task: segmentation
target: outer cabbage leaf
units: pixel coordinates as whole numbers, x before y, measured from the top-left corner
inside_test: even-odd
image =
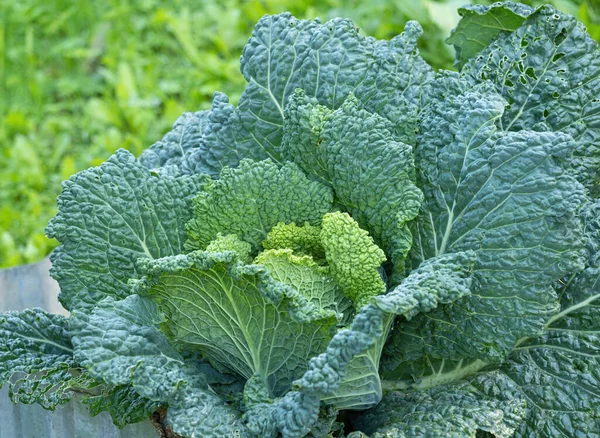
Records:
[[[523,4],[510,2],[498,2],[489,6],[481,5],[466,5],[458,9],[458,14],[462,17],[456,28],[452,30],[450,37],[446,39],[447,43],[453,45],[456,51],[456,66],[461,67],[479,52],[490,44],[500,33],[515,31],[535,9]]]
[[[402,137],[396,133],[394,125],[386,118],[360,109],[359,101],[351,95],[338,110],[332,112],[317,105],[317,101],[308,97],[305,92],[299,91],[290,100],[287,109],[289,114],[284,125],[285,134],[283,142],[284,157],[294,161],[308,173],[331,184],[338,201],[345,206],[361,227],[369,231],[376,243],[383,248],[400,271],[404,259],[412,243],[412,236],[406,224],[417,216],[422,199],[422,192],[414,185],[415,171],[412,147],[402,141]]]
[[[411,254],[415,264],[434,256],[455,251],[473,250],[477,253],[473,294],[450,306],[445,306],[408,322],[400,321],[387,351],[391,359],[386,362],[386,379],[414,378],[419,386],[419,379],[434,370],[430,383],[456,379],[482,365],[476,360],[492,362],[503,360],[520,338],[541,333],[548,318],[558,310],[552,285],[563,276],[582,268],[584,258],[582,226],[575,212],[585,198],[584,188],[562,168],[560,161],[568,158],[575,145],[566,134],[527,131],[503,133],[496,124],[503,114],[505,103],[499,96],[480,86],[458,95],[447,94],[445,100],[431,103],[424,113],[417,155],[426,199],[415,227],[418,236]],[[453,76],[442,80],[455,80]]]
[[[21,402],[26,404],[39,403],[43,408],[53,410],[58,406],[69,402],[74,386],[86,387],[94,384],[84,377],[74,377],[81,373],[73,357],[73,350],[68,331],[68,320],[60,315],[50,314],[40,309],[32,309],[19,312],[13,311],[0,314],[0,387],[8,382],[10,399],[15,403]]]
[[[57,238],[61,244],[51,255],[52,265],[51,274],[59,283],[61,290],[59,298],[64,307],[70,310],[77,308],[91,308],[104,297],[111,296],[122,298],[129,294],[127,280],[138,277],[136,260],[143,257],[154,258],[181,253],[186,236],[185,223],[191,218],[192,206],[191,198],[206,184],[206,178],[199,175],[178,177],[173,169],[159,174],[150,171],[137,162],[133,155],[124,150],[120,150],[100,166],[79,172],[63,184],[63,190],[58,199],[58,212],[46,228],[47,236]]]
[[[127,425],[148,419],[162,404],[159,402],[142,397],[138,394],[132,386],[128,385],[124,385],[114,387],[110,386],[103,388],[99,395],[87,396],[81,401],[88,406],[89,412],[92,417],[106,411],[110,414],[113,422],[117,427],[122,428]]]
[[[343,436],[344,428],[344,423],[337,421],[339,411],[332,407],[324,407],[321,408],[317,422],[311,429],[307,437],[310,438],[331,438],[334,436]]]
[[[339,402],[345,396],[350,398],[356,395],[356,404],[364,407],[366,398],[372,400],[371,407],[381,400],[381,387],[378,381],[377,363],[369,369],[377,385],[368,388],[369,392],[354,394],[354,383],[349,381],[345,390],[345,380],[349,363],[358,355],[365,353],[386,334],[394,315],[411,315],[418,309],[427,310],[438,303],[447,303],[460,298],[469,293],[471,282],[471,270],[476,256],[472,251],[453,254],[449,254],[427,261],[407,277],[402,284],[385,295],[379,297],[360,309],[349,328],[338,331],[324,352],[310,360],[308,370],[294,385],[295,389],[271,403],[266,402],[254,405],[244,416],[251,431],[259,436],[274,437],[279,432],[286,438],[301,437],[308,433],[313,424],[317,421],[321,399],[336,393]],[[352,407],[347,402],[345,407]]]
[[[129,386],[114,387],[105,385],[93,378],[77,364],[73,357],[73,348],[68,328],[68,319],[60,315],[50,314],[40,309],[33,309],[20,312],[8,312],[0,315],[0,383],[9,383],[9,396],[14,403],[39,404],[45,409],[53,410],[57,407],[71,400],[73,392],[80,391],[96,393],[100,387],[100,395],[86,396],[83,400],[88,406],[92,417],[103,411],[108,411],[116,425],[120,427],[148,418],[153,411],[159,407],[157,403],[141,397]]]
[[[382,352],[394,315],[400,315],[409,320],[419,313],[428,312],[437,307],[439,303],[450,303],[470,294],[470,271],[475,261],[475,254],[471,251],[464,253],[448,254],[424,263],[399,286],[386,295],[377,296],[373,300],[377,306],[386,313],[383,320],[384,331],[366,351],[354,357],[348,365],[346,376],[339,387],[321,399],[327,404],[332,404],[340,409],[351,409],[356,410],[370,408],[382,398],[382,383],[379,377],[379,365]]]
[[[190,250],[203,249],[220,233],[237,235],[241,240],[250,243],[255,251],[266,237],[271,228],[280,222],[307,222],[313,225],[319,225],[323,214],[331,209],[333,196],[329,188],[317,182],[309,180],[295,164],[289,162],[281,168],[269,160],[258,162],[243,160],[237,169],[227,168],[221,172],[220,179],[212,182],[194,200],[194,216],[187,226],[189,237],[185,247]]]
[[[433,437],[470,438],[476,436],[477,432],[488,432],[495,437],[512,437],[526,414],[526,404],[524,399],[519,397],[518,388],[515,384],[501,374],[492,372],[478,377],[471,382],[465,381],[450,385],[439,386],[426,391],[418,391],[410,393],[393,392],[386,396],[380,404],[374,409],[358,415],[353,424],[361,431],[370,434],[371,438],[418,438]],[[492,396],[484,394],[479,387],[500,386],[506,391],[506,400],[499,400]],[[349,438],[359,438],[360,434],[350,434]]]
[[[416,42],[423,29],[415,22],[407,23],[404,33],[388,41],[380,41],[359,35],[358,29],[348,20],[336,19],[323,23],[319,21],[298,20],[287,13],[264,17],[257,24],[241,58],[241,70],[249,84],[240,99],[238,108],[234,108],[221,93],[216,95],[209,119],[219,120],[209,130],[214,132],[203,137],[200,147],[188,156],[184,166],[188,170],[218,175],[224,166],[235,166],[243,158],[280,160],[280,148],[284,115],[288,100],[296,88],[303,88],[308,95],[317,99],[320,104],[333,108],[338,108],[352,91],[367,110],[383,114],[394,123],[410,114],[415,115],[422,90],[421,85],[429,79],[432,69],[419,57]]]
[[[198,147],[201,138],[207,127],[210,114],[209,110],[194,112],[186,112],[176,120],[171,130],[162,139],[143,151],[139,159],[141,164],[150,169],[171,165],[180,165],[184,156],[188,150]]]
[[[597,197],[600,178],[600,101],[597,96],[600,85],[600,53],[597,42],[592,39],[583,25],[573,17],[562,13],[547,4],[532,13],[520,28],[511,33],[502,34],[463,67],[463,74],[475,81],[487,80],[492,81],[498,91],[510,104],[501,119],[501,127],[507,131],[518,131],[525,129],[561,132],[571,135],[577,142],[573,163],[578,179]]]
[[[225,404],[208,386],[203,374],[197,368],[186,364],[181,356],[158,329],[164,317],[150,299],[131,294],[123,300],[115,301],[111,296],[103,299],[89,315],[77,310],[73,312],[71,325],[75,334],[72,339],[75,350],[75,358],[95,377],[115,386],[131,384],[137,393],[143,397],[169,406],[167,420],[174,432],[184,436],[202,436],[210,437],[237,436],[244,437],[248,435],[237,412]]]
[[[220,371],[231,371],[248,379],[254,376],[264,386],[271,397],[281,396],[306,369],[309,358],[324,350],[332,335],[331,331],[336,322],[336,314],[313,305],[298,291],[299,285],[293,287],[274,281],[263,265],[242,265],[234,252],[212,253],[198,251],[186,255],[174,256],[158,260],[145,260],[140,263],[146,276],[134,285],[135,292],[151,297],[165,314],[164,328],[179,349],[198,350]]]
[[[595,256],[596,254],[600,253],[600,200],[593,200],[589,199],[583,207],[580,213],[580,216],[584,225],[584,232],[587,254],[588,263],[587,264],[589,267],[590,262]]]
[[[286,107],[281,148],[281,154],[283,158],[296,164],[314,179],[331,186],[332,180],[327,163],[327,149],[322,146],[322,131],[333,111],[325,106],[319,105],[317,99],[309,97],[302,89],[297,89],[290,98]]]
[[[567,279],[561,289],[561,311],[550,318],[546,325],[544,334],[537,338],[522,339],[510,358],[499,370],[518,385],[529,409],[529,415],[516,433],[516,437],[540,436],[544,437],[571,436],[600,437],[600,253],[598,249],[600,242],[599,224],[600,202],[596,202],[586,207],[584,214],[589,251],[595,251],[590,254],[590,259],[584,271]],[[486,391],[504,401],[507,397],[505,391],[488,387]]]
[[[236,164],[243,158],[263,159],[269,157],[261,154],[262,149],[254,150],[256,143],[252,141],[242,140],[251,137],[251,133],[246,130],[241,121],[235,106],[229,103],[228,97],[224,93],[214,92],[213,101],[206,122],[204,133],[198,146],[187,150],[182,161],[181,168],[184,173],[207,173],[217,178],[221,169],[232,164]]]
[[[379,363],[388,332],[391,325],[392,317],[389,316],[383,319],[383,329],[380,336],[376,338],[369,348],[357,354],[348,362],[343,379],[337,388],[320,397],[322,403],[340,410],[345,410],[358,411],[370,408],[379,403],[382,397],[382,383],[379,376]]]

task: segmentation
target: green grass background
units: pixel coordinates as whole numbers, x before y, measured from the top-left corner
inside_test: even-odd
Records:
[[[417,19],[426,30],[420,45],[423,57],[437,68],[452,68],[453,52],[443,41],[458,19],[456,9],[466,1],[348,0],[255,0],[197,1],[121,0],[72,1],[60,0],[0,0],[0,268],[37,261],[46,255],[57,243],[44,236],[44,227],[56,210],[56,196],[60,193],[61,181],[78,171],[102,163],[121,146],[137,154],[163,136],[181,112],[209,108],[214,90],[224,91],[236,103],[245,84],[239,70],[239,57],[255,23],[261,16],[288,10],[298,17],[327,19],[337,16],[352,18],[363,33],[380,38],[390,38],[401,32],[407,19]],[[597,15],[593,13],[595,5],[579,1],[555,0],[555,6],[582,19],[596,39],[600,37]]]

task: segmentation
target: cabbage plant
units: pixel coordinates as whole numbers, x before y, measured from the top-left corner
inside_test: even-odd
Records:
[[[60,302],[70,313],[69,319],[36,309],[0,315],[0,380],[8,383],[12,400],[54,408],[69,401],[73,391],[86,391],[91,414],[108,410],[118,426],[142,420],[158,410],[161,426],[183,437],[346,437],[600,436],[600,341],[599,284],[600,54],[597,45],[575,19],[547,5],[536,9],[509,2],[460,8],[462,18],[448,41],[456,46],[458,72],[434,71],[419,55],[417,44],[422,28],[410,21],[402,34],[386,42],[366,37],[347,19],[300,21],[286,13],[260,19],[241,57],[241,70],[248,84],[237,106],[216,92],[211,109],[182,115],[167,135],[137,157],[122,149],[100,166],[80,172],[66,181],[46,233],[62,244],[52,253],[52,276],[60,283]]]

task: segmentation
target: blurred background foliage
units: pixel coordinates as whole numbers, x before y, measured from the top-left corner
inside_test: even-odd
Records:
[[[37,261],[46,255],[56,243],[44,237],[45,224],[54,215],[62,181],[81,169],[100,164],[121,146],[136,154],[163,136],[181,112],[209,108],[214,90],[224,91],[236,103],[245,84],[239,70],[239,55],[255,23],[261,16],[289,10],[299,18],[350,17],[364,33],[379,38],[390,38],[401,32],[407,19],[417,19],[426,31],[420,42],[422,56],[436,68],[452,68],[453,50],[443,42],[458,20],[456,9],[466,1],[343,0],[187,0],[102,0],[90,1],[0,0],[0,268]],[[596,39],[600,39],[600,8],[595,0],[554,0],[554,5],[583,21]]]

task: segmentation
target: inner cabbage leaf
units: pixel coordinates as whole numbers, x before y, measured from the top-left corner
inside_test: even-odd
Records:
[[[256,376],[272,397],[280,396],[291,387],[291,383],[306,370],[308,359],[323,350],[331,338],[337,320],[335,311],[323,309],[313,304],[299,291],[301,286],[316,288],[327,283],[296,284],[296,289],[274,280],[263,265],[243,265],[232,250],[219,253],[197,251],[190,254],[143,262],[143,271],[147,274],[134,287],[135,292],[153,299],[167,318],[161,326],[178,349],[199,350],[217,370],[233,372],[247,379]],[[314,295],[324,291],[309,292]]]

